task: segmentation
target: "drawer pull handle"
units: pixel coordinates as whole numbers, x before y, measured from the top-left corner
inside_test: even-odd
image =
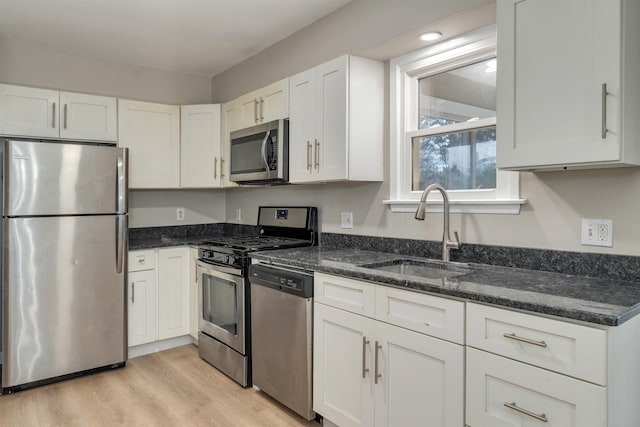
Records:
[[[517,336],[515,333],[509,334],[504,332],[503,337],[507,338],[533,345],[545,348],[547,347],[547,343],[544,341],[537,341],[522,337]]]
[[[365,338],[367,337],[363,336],[362,349],[362,378],[364,379],[367,372],[369,372],[369,368],[366,368],[366,348],[370,341]]]
[[[423,326],[430,327],[430,324],[426,322],[422,323],[425,325]]]
[[[517,406],[515,402],[510,403],[506,402],[504,402],[504,406],[511,409],[531,417],[543,422],[547,423],[548,419],[544,413],[540,415],[522,408]]]
[[[382,374],[379,374],[379,354],[378,350],[382,348],[382,345],[379,345],[378,341],[375,341],[375,360],[374,364],[375,364],[374,384],[378,384],[378,379],[382,377]]]

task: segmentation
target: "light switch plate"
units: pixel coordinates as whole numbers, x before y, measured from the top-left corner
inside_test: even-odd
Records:
[[[341,228],[344,229],[352,229],[353,227],[353,216],[352,212],[342,212],[341,215]]]

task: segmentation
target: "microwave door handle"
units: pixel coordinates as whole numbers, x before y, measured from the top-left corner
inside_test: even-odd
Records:
[[[267,174],[267,178],[270,179],[270,170],[267,158],[266,148],[267,142],[270,136],[270,130],[268,130],[262,143],[262,158],[265,165],[266,170]]]

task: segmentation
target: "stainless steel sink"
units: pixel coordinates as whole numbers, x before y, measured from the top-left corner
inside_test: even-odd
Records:
[[[361,267],[382,271],[392,272],[401,275],[406,275],[433,279],[448,278],[459,276],[472,272],[474,269],[466,265],[457,264],[445,262],[421,261],[406,259],[397,259],[394,260],[361,265]]]

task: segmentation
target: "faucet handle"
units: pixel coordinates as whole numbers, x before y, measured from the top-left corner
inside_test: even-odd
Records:
[[[458,232],[454,230],[454,234],[455,242],[450,242],[453,244],[450,246],[456,249],[459,249],[462,245],[460,242]]]

